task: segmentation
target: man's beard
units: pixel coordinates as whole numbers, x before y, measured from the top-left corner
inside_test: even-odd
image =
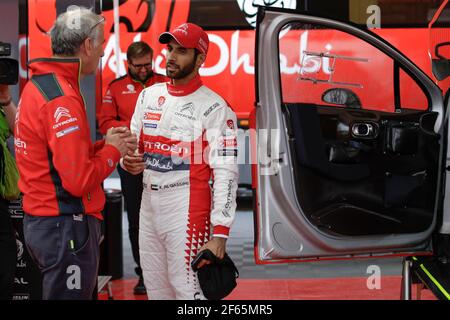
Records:
[[[153,76],[153,71],[148,71],[146,75],[143,80],[137,73],[132,72],[129,68],[128,71],[131,77],[135,80],[145,83],[149,78]]]
[[[167,76],[171,79],[176,79],[176,80],[185,78],[187,76],[192,73],[195,69],[196,65],[196,62],[194,58],[190,65],[188,65],[181,69],[178,65],[171,63],[167,63],[173,66],[175,66],[179,69],[176,71],[169,71],[166,65],[166,72]]]

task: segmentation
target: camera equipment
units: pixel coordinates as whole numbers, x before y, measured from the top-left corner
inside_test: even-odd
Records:
[[[13,85],[17,84],[18,80],[18,61],[14,59],[10,58],[0,58],[0,84],[9,85]],[[0,56],[3,57],[11,55],[11,44],[7,43],[0,42]]]

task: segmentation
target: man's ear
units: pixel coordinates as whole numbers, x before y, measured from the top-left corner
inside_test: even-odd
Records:
[[[200,54],[198,54],[197,57],[196,65],[199,67],[201,67],[201,65],[205,62],[206,58],[206,54],[202,53]]]
[[[89,37],[84,40],[82,45],[82,49],[84,49],[86,56],[91,56],[93,49],[93,40]]]

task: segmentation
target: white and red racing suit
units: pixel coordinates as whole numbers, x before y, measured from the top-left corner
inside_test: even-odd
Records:
[[[199,286],[197,276],[192,270],[191,263],[197,252],[211,237],[227,237],[235,215],[237,182],[238,178],[236,129],[236,115],[221,97],[202,84],[201,80],[198,76],[186,85],[176,86],[166,83],[159,83],[143,90],[138,99],[135,111],[131,121],[131,131],[139,136],[139,148],[144,154],[146,165],[143,176],[144,188],[140,216],[139,242],[141,261],[146,288],[150,299],[204,299],[203,294]],[[212,176],[213,183],[211,192],[210,180]]]

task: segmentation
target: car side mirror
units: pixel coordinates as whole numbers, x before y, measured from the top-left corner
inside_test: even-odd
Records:
[[[324,92],[322,96],[322,101],[331,104],[339,105],[351,108],[357,109],[361,109],[361,104],[359,99],[357,95],[352,91],[348,89],[338,88],[333,88]]]
[[[432,60],[432,71],[437,80],[441,81],[445,79],[450,76],[450,42],[443,42],[435,46],[435,56],[438,58]],[[442,48],[446,46],[448,48]]]

